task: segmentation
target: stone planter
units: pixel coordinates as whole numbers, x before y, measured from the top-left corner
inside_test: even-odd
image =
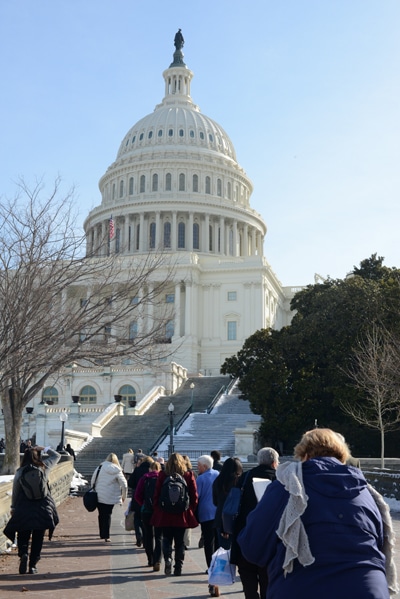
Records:
[[[26,410],[27,414],[32,414],[34,409],[33,407],[26,407]]]
[[[80,396],[79,395],[77,396],[73,395],[75,396],[72,396],[72,399],[73,403],[79,403]]]
[[[122,395],[114,395],[114,401],[117,402],[121,402],[122,400]]]
[[[133,408],[136,407],[137,403],[137,401],[135,400],[129,400],[128,403],[129,403],[129,407]]]

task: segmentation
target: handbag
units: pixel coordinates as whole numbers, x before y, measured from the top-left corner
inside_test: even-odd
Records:
[[[228,494],[223,506],[222,513],[222,517],[223,531],[229,534],[233,534],[235,521],[239,513],[241,504],[242,497],[244,489],[249,472],[247,472],[244,478],[241,488],[236,487],[232,487]]]
[[[84,506],[89,513],[95,511],[98,505],[98,496],[95,488],[97,480],[101,468],[101,464],[98,468],[93,486],[89,490],[85,492],[83,496],[83,500]]]
[[[208,569],[208,583],[211,585],[216,585],[225,586],[234,584],[236,577],[236,565],[230,563],[230,550],[227,550],[220,547],[216,551],[212,556],[210,567]]]
[[[135,514],[134,511],[129,511],[125,516],[125,530],[128,531],[133,531],[134,529],[134,518]]]

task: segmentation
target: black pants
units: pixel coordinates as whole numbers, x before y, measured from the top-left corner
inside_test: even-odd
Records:
[[[207,567],[209,567],[211,563],[212,556],[216,549],[217,544],[216,541],[216,530],[214,527],[214,520],[208,520],[210,521],[201,522],[201,528],[204,544],[204,551]]]
[[[175,547],[175,569],[181,570],[185,555],[185,547],[184,540],[185,528],[179,527],[162,527],[163,541],[163,552],[165,561],[172,558],[172,548],[173,542]]]
[[[44,538],[45,530],[30,530],[26,531],[18,531],[17,535],[18,555],[20,557],[25,554],[28,554],[28,550],[30,538],[32,537],[31,544],[29,563],[29,568],[35,567],[40,558],[43,542]]]
[[[267,590],[267,583],[268,581],[266,568],[262,568],[246,560],[242,556],[238,561],[238,571],[242,582],[245,599],[265,599]]]
[[[145,551],[148,559],[149,564],[161,563],[162,543],[162,529],[158,527],[153,527],[150,522],[153,513],[142,512],[141,516],[142,526],[143,528],[144,544]]]
[[[108,504],[98,503],[98,515],[99,533],[101,539],[106,539],[110,538],[111,517],[114,505],[112,504]]]

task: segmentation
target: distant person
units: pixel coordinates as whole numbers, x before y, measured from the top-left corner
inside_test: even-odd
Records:
[[[162,549],[162,529],[159,527],[155,527],[151,524],[151,520],[154,509],[154,494],[158,476],[161,470],[161,466],[159,462],[153,461],[150,465],[148,472],[141,477],[136,488],[134,499],[141,507],[141,517],[143,533],[144,547],[148,561],[148,566],[153,566],[153,571],[160,572]]]
[[[29,574],[37,574],[37,562],[40,560],[45,531],[49,530],[49,539],[51,539],[54,530],[59,521],[55,503],[48,488],[47,472],[56,465],[60,459],[60,454],[50,448],[46,448],[47,457],[42,457],[43,446],[36,446],[25,450],[20,467],[16,472],[13,481],[13,485],[11,505],[11,517],[3,533],[13,542],[17,535],[18,555],[20,559],[19,574],[26,574],[28,567],[28,554],[29,556]],[[24,469],[29,466],[33,466],[41,470],[44,475],[45,495],[40,498],[32,498],[23,487],[21,481],[24,476]],[[31,545],[29,554],[29,544],[31,540]],[[31,490],[34,484],[31,483]]]
[[[253,479],[257,478],[272,481],[276,479],[276,469],[279,464],[279,455],[277,451],[270,447],[264,447],[257,452],[257,459],[258,465],[247,472],[242,474],[237,482],[237,487],[243,488],[241,503],[239,512],[235,522],[232,538],[231,551],[231,563],[238,565],[238,572],[242,582],[245,599],[256,599],[265,598],[267,587],[267,576],[266,569],[251,563],[243,557],[239,544],[237,542],[237,536],[244,527],[249,514],[257,505],[257,499],[253,485]]]
[[[213,459],[213,469],[219,471],[221,471],[223,464],[221,460],[221,452],[217,450],[213,450],[210,454]]]
[[[91,487],[94,484],[98,470],[100,469],[96,483],[96,489],[98,496],[98,521],[100,538],[106,542],[110,542],[110,537],[111,517],[114,505],[124,503],[127,493],[127,483],[118,459],[115,453],[110,453],[100,466],[96,468],[92,476],[91,483]]]
[[[196,481],[198,493],[198,508],[197,515],[200,522],[204,546],[203,546],[207,567],[209,568],[213,554],[216,548],[216,532],[214,526],[214,520],[216,511],[216,507],[213,502],[212,490],[214,481],[220,473],[212,468],[213,464],[213,460],[211,456],[207,455],[203,455],[198,458],[198,477]]]
[[[164,574],[169,577],[172,573],[172,554],[174,545],[175,552],[174,575],[181,576],[185,555],[184,533],[186,528],[196,528],[198,524],[195,514],[198,501],[198,497],[195,478],[193,472],[189,471],[183,458],[179,453],[172,453],[167,462],[165,471],[161,471],[158,477],[157,482],[154,499],[154,510],[151,522],[153,526],[162,527],[163,537],[163,552],[165,563]],[[160,504],[160,499],[163,494],[163,484],[168,482],[167,478],[174,475],[178,475],[184,479],[189,497],[189,506],[186,510],[179,513],[172,513],[162,508]]]
[[[138,448],[135,454],[134,459],[134,466],[135,468],[137,464],[146,457],[141,448]]]
[[[123,454],[121,465],[122,469],[127,480],[128,480],[134,469],[135,463],[135,456],[133,451],[130,447],[125,454]]]
[[[397,591],[396,573],[392,553],[394,538],[389,508],[379,493],[368,485],[360,469],[345,465],[350,453],[347,445],[333,430],[322,428],[316,428],[304,434],[294,451],[296,461],[284,463],[277,468],[277,480],[269,485],[256,508],[248,515],[246,525],[237,538],[245,559],[267,569],[268,581],[267,599],[308,599],[313,598],[334,599],[389,599],[389,587],[394,595]]]
[[[136,539],[136,546],[140,548],[143,544],[144,535],[142,522],[141,509],[141,505],[138,504],[135,499],[135,493],[140,480],[145,474],[149,472],[151,464],[154,462],[152,458],[143,454],[143,457],[138,459],[137,464],[133,472],[130,476],[128,482],[128,486],[132,491],[132,498],[130,504],[129,509],[134,512],[134,527]]]
[[[76,455],[74,450],[69,443],[68,443],[65,448],[65,449],[73,458],[75,462],[76,459]]]

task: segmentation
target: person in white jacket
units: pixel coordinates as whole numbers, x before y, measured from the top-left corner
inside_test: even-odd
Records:
[[[96,490],[98,497],[98,518],[100,538],[105,540],[105,542],[110,542],[110,536],[111,516],[114,505],[123,503],[127,495],[127,483],[118,459],[115,453],[110,453],[102,464],[96,468],[92,476],[91,482],[91,486],[95,485]]]
[[[125,476],[127,480],[128,480],[134,469],[135,464],[134,460],[135,456],[133,451],[130,447],[127,452],[123,454],[121,466]]]

